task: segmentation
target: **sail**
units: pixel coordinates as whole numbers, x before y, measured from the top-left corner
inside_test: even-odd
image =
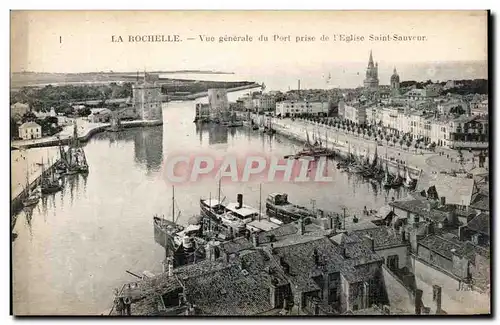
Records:
[[[372,163],[372,168],[375,168],[377,165],[378,160],[377,147],[379,146],[376,146],[374,157]]]
[[[307,142],[306,145],[311,146],[311,144],[308,132],[306,129],[306,138]]]

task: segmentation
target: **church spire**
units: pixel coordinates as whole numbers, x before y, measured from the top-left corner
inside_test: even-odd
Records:
[[[395,66],[394,65],[393,74],[396,75],[397,75],[397,71]]]
[[[370,53],[368,65],[369,67],[373,67],[374,65],[372,53],[372,50],[370,50]]]

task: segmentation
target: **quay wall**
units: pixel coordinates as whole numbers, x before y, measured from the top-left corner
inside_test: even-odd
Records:
[[[34,190],[40,182],[43,175],[46,175],[53,170],[60,159],[53,161],[50,166],[47,166],[44,172],[35,173],[29,180],[28,188],[23,188],[16,193],[12,191],[11,204],[11,215],[14,216],[15,212],[19,211],[22,207],[22,201],[26,198],[28,193],[28,189],[30,190]],[[12,223],[12,227],[15,221],[13,218]]]
[[[208,96],[208,91],[204,91],[206,92],[202,92],[189,95],[185,96],[177,96],[171,99],[176,100],[192,100]],[[246,85],[227,89],[227,93],[232,92],[243,90],[257,88],[261,86],[255,82],[254,84]]]
[[[269,119],[271,119],[271,123],[276,132],[295,140],[305,143],[307,140],[306,129],[311,137],[315,130],[320,129],[319,139],[330,148],[332,149],[335,155],[343,158],[347,158],[349,151],[349,147],[347,143],[340,141],[336,141],[335,136],[338,131],[331,127],[316,123],[311,122],[306,124],[305,126],[300,126],[288,120],[283,121],[283,120],[277,118],[265,117],[266,120],[265,125],[267,125]],[[394,161],[385,158],[379,150],[378,158],[387,163],[388,168],[390,173],[395,174],[398,172],[398,164]],[[421,169],[408,162],[404,166],[408,168],[411,177],[416,178],[420,177]],[[340,132],[344,136],[354,139],[361,139],[368,144],[368,146],[373,148],[376,144],[375,140],[365,139],[344,133]],[[254,114],[252,114],[251,118],[255,123],[260,124],[263,116]],[[240,113],[240,118],[245,118],[247,114],[243,113]],[[402,173],[404,169],[400,168],[400,173]]]
[[[69,138],[53,139],[47,139],[30,143],[28,143],[21,146],[26,149],[32,148],[45,147],[56,146],[60,144],[66,145],[70,142],[72,138],[68,137]],[[122,127],[125,128],[142,127],[155,126],[162,125],[164,121],[158,120],[142,120],[138,121],[126,121],[122,122]],[[110,127],[110,122],[102,125],[93,127],[85,131],[87,132],[77,138],[82,142],[86,142],[94,135],[105,130]]]

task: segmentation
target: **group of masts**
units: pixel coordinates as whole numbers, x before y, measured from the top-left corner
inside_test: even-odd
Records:
[[[389,171],[389,166],[388,161],[383,162],[383,160],[378,156],[377,147],[375,149],[375,153],[372,161],[370,162],[369,150],[364,160],[361,156],[353,154],[349,145],[348,154],[346,159],[344,161],[337,164],[337,169],[342,169],[352,173],[360,174],[365,178],[374,180],[375,181],[380,181],[385,188],[398,188],[402,186],[409,188],[413,188],[417,181],[411,177],[409,169],[406,165],[401,168],[401,163],[397,161],[397,170],[395,175],[391,175]]]
[[[89,168],[84,151],[79,142],[76,122],[75,120],[73,136],[70,140],[69,147],[65,150],[61,144],[59,146],[59,152],[60,158],[54,165],[49,158],[48,163],[48,170],[46,170],[43,160],[41,164],[42,170],[41,175],[34,187],[35,187],[34,191],[29,181],[28,169],[26,176],[26,195],[22,205],[26,207],[36,205],[43,194],[53,194],[63,189],[62,176],[80,173],[87,174],[89,170]]]

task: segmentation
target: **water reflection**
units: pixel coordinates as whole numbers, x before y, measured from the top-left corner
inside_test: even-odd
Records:
[[[162,125],[157,127],[152,127],[136,129],[132,131],[134,135],[134,150],[136,162],[146,165],[147,171],[158,171],[163,161],[163,129]]]
[[[208,136],[208,141],[209,145],[220,144],[228,144],[228,132],[229,130],[234,138],[235,130],[234,128],[228,128],[227,126],[223,126],[219,124],[200,124],[196,123],[196,133],[198,136],[200,144],[203,144],[203,138]]]

